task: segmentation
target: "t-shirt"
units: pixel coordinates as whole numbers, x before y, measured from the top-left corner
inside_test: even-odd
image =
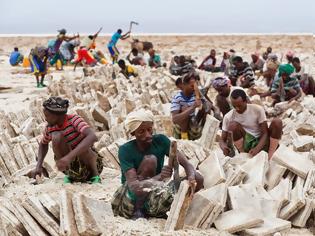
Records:
[[[125,173],[129,170],[133,168],[137,171],[145,155],[154,155],[157,157],[157,161],[156,174],[160,174],[164,163],[164,159],[165,155],[169,155],[170,144],[170,140],[166,136],[161,134],[156,134],[158,135],[153,135],[152,143],[150,147],[146,151],[142,152],[138,149],[137,145],[136,140],[132,140],[126,143],[119,147],[118,155],[120,163],[121,171],[121,181],[123,185],[126,180]]]
[[[149,59],[149,63],[150,65],[152,61],[153,62],[155,63],[159,66],[161,66],[161,59],[159,55],[157,54],[155,54],[153,58],[151,56]]]
[[[263,71],[263,69],[265,62],[263,59],[259,58],[255,63],[253,62],[252,61],[250,65],[251,67],[254,71],[257,70]]]
[[[86,37],[81,41],[80,45],[81,47],[85,47],[85,48],[89,49],[93,42],[93,39],[88,38],[90,37]]]
[[[300,85],[298,80],[295,76],[294,78],[292,75],[286,79],[283,84],[284,90],[287,91],[291,89],[291,88],[296,89],[296,90],[300,88]],[[271,92],[276,92],[279,87],[281,78],[280,76],[276,76],[272,83],[271,88]]]
[[[10,56],[10,57],[9,61],[11,65],[17,65],[19,62],[21,56],[20,52],[16,51],[13,51]]]
[[[212,57],[210,57],[203,63],[205,67],[206,66],[211,66],[211,65],[215,66],[216,62],[216,59]]]
[[[247,104],[247,108],[244,113],[241,114],[237,113],[235,109],[233,109],[226,114],[223,119],[222,130],[228,132],[228,127],[230,122],[234,121],[239,123],[244,129],[246,132],[252,135],[257,138],[261,135],[259,124],[263,123],[263,122],[267,121],[264,109],[260,106],[255,104]]]
[[[47,125],[44,131],[42,140],[40,141],[44,144],[48,144],[52,139],[52,133],[58,131],[63,133],[63,135],[67,141],[67,142],[71,147],[73,149],[82,141],[85,136],[81,133],[87,128],[89,128],[89,126],[84,120],[84,119],[77,115],[71,114],[73,115],[66,115],[63,125],[61,127],[57,125],[51,126],[52,125]]]
[[[187,106],[185,107],[193,106],[195,102],[195,94],[193,93],[192,92],[191,96],[185,96],[182,91],[180,91],[174,96],[171,102],[171,112],[177,111],[181,111],[182,107]],[[193,115],[193,111],[192,114],[190,115]]]
[[[109,43],[108,42],[108,47],[112,47],[116,45],[118,41],[121,37],[121,33],[120,35],[117,31],[112,37]]]

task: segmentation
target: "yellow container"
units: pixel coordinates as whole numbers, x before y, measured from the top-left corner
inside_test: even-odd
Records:
[[[57,70],[61,70],[62,68],[62,63],[60,59],[58,59],[56,63],[56,66]]]
[[[107,62],[105,58],[102,58],[100,61],[101,64],[107,64]]]
[[[29,67],[30,67],[30,61],[28,57],[24,57],[23,59],[23,63],[22,64],[24,68]]]

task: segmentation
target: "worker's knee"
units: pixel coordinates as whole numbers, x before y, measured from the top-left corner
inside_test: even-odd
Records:
[[[278,130],[282,130],[283,125],[282,120],[278,118],[274,118],[271,123],[270,125],[270,129],[272,130],[274,129]]]
[[[238,132],[242,130],[242,127],[238,122],[232,121],[229,123],[228,130],[233,133]]]

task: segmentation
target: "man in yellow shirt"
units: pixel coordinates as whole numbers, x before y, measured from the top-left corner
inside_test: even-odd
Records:
[[[122,59],[118,61],[118,64],[121,69],[120,73],[121,72],[128,80],[131,76],[137,77],[138,75],[135,69],[135,68],[130,65],[126,65],[124,59],[123,61]]]

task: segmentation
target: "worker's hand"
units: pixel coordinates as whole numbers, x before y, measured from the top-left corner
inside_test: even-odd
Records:
[[[68,156],[64,156],[64,157],[57,161],[56,164],[57,167],[59,171],[64,171],[70,166],[71,160]]]
[[[36,167],[36,168],[33,172],[32,170],[33,174],[32,172],[32,178],[34,178],[35,179],[37,175],[41,176],[43,172],[43,169],[41,165],[40,167]]]
[[[230,152],[230,149],[226,143],[222,143],[221,148],[225,156],[228,156]]]
[[[256,147],[251,149],[249,152],[249,154],[253,157],[257,155],[260,151],[261,150],[257,149],[257,145]]]
[[[163,180],[171,177],[173,172],[173,169],[167,165],[168,166],[163,166],[162,170],[161,171],[161,179]]]

